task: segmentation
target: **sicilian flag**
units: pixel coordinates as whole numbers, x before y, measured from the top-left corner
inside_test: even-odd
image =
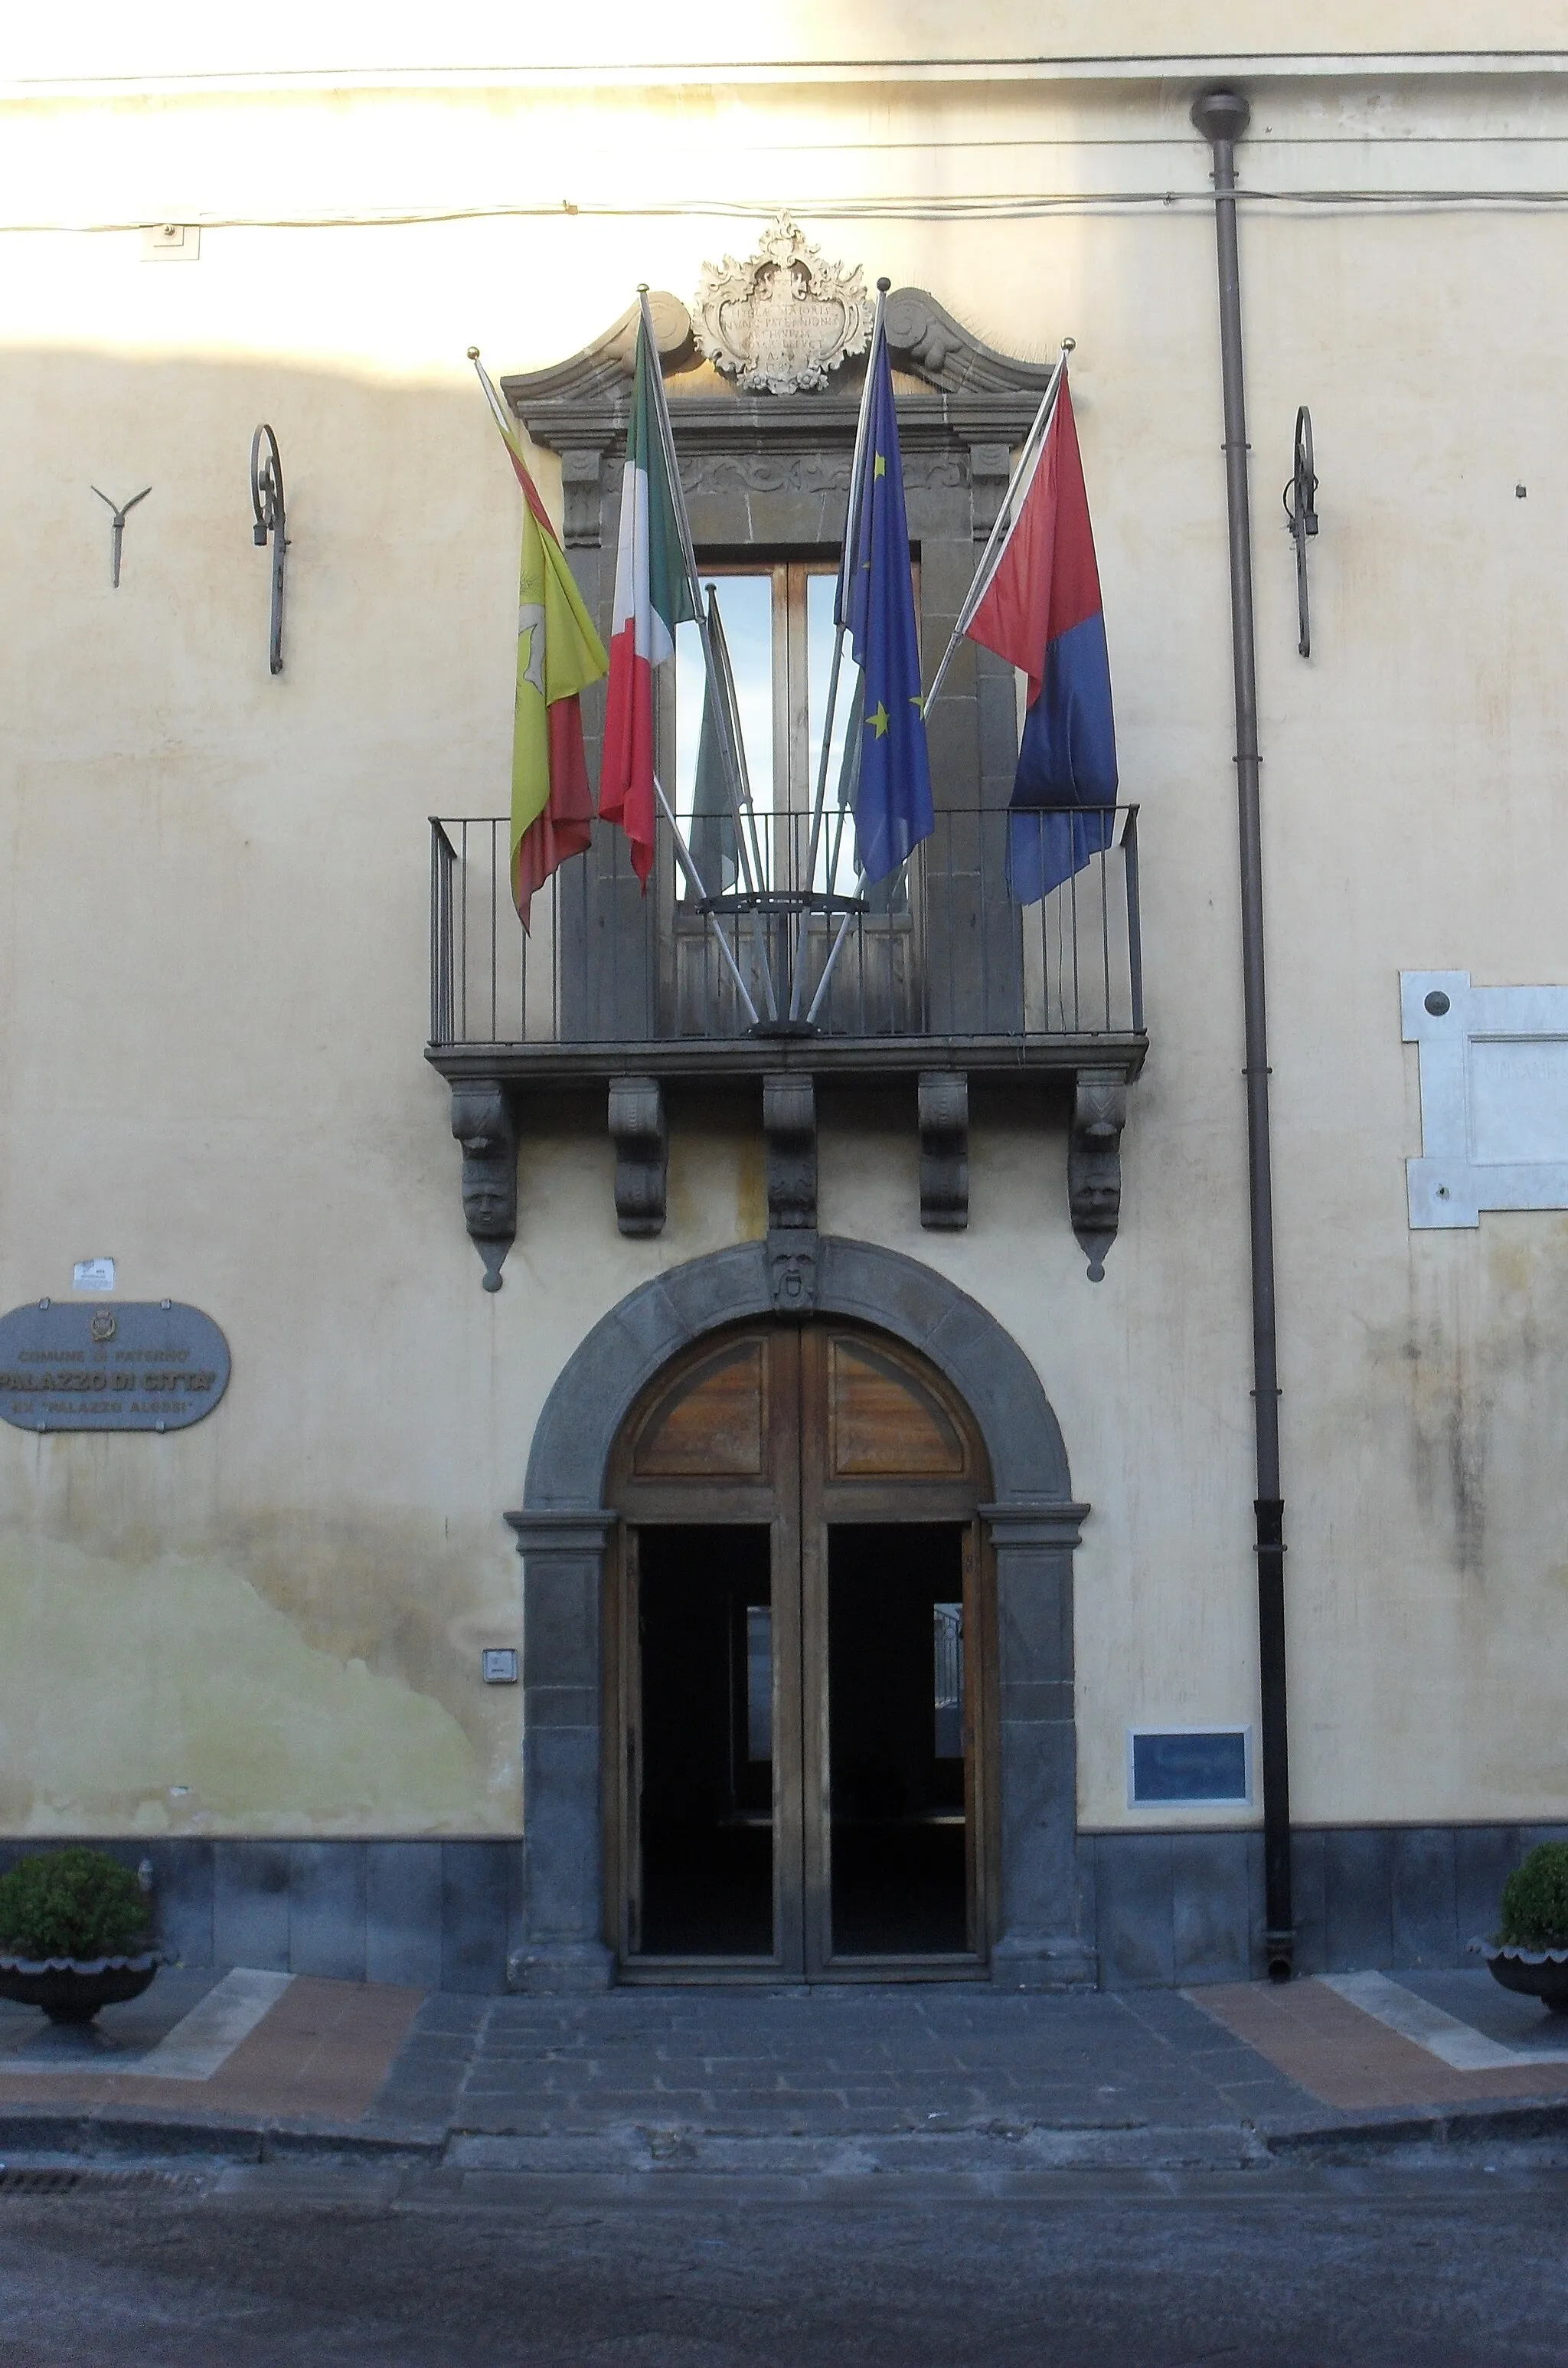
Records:
[[[971,594],[967,636],[1011,663],[1028,678],[1026,715],[1009,814],[1007,876],[1013,897],[1025,904],[1041,900],[1113,843],[1118,775],[1108,657],[1091,522],[1064,363],[1055,403],[1032,464],[1019,486],[1010,525],[994,554],[989,578]]]
[[[676,625],[696,617],[658,406],[653,375],[659,369],[644,319],[638,331],[633,393],[622,484],[599,807],[602,819],[619,823],[630,841],[633,870],[645,886],[653,860],[656,818],[653,668],[674,657]]]
[[[519,580],[508,877],[514,902],[525,929],[528,927],[532,895],[568,856],[584,851],[590,845],[593,807],[585,751],[579,693],[607,672],[607,659],[499,396],[474,352],[475,366],[499,427],[526,503]]]

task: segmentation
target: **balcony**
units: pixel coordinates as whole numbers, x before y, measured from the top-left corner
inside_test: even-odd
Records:
[[[958,1056],[971,1074],[1073,1072],[1086,1063],[1138,1074],[1145,1049],[1139,928],[1137,807],[1117,808],[1114,841],[1043,903],[1019,908],[1006,894],[1006,812],[943,813],[891,896],[804,895],[806,817],[768,820],[773,871],[755,915],[734,893],[699,905],[665,860],[642,894],[619,832],[599,831],[591,862],[569,861],[535,900],[528,934],[516,921],[506,878],[508,825],[505,816],[432,819],[430,1057],[445,1075],[492,1073],[523,1083],[582,1084],[633,1066],[668,1079],[756,1074],[784,1064],[828,1074],[905,1074]]]
[[[1096,1270],[1115,1231],[1126,1088],[1144,1060],[1136,806],[1116,808],[1111,842],[1042,902],[1021,907],[1007,894],[1006,810],[948,811],[890,888],[850,894],[848,852],[834,816],[812,847],[806,815],[762,816],[750,866],[757,894],[748,896],[733,841],[705,864],[724,892],[700,898],[664,838],[644,895],[619,831],[598,829],[590,853],[565,864],[536,898],[526,935],[511,907],[505,816],[432,819],[430,1061],[453,1086],[453,1126],[465,1146],[465,1203],[476,1244],[512,1237],[494,1201],[509,1157],[515,1209],[518,1101],[535,1090],[605,1092],[618,1157],[616,1209],[625,1233],[661,1230],[668,1089],[760,1079],[774,1202],[785,1137],[811,1134],[810,1221],[814,1225],[814,1091],[817,1085],[913,1086],[922,1138],[922,1222],[960,1227],[968,1219],[968,1107],[971,1081],[1005,1091],[1058,1084],[1070,1114],[1072,1218]]]

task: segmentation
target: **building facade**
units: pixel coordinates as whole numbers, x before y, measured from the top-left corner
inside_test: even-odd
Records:
[[[1428,10],[1336,10],[1312,56],[1240,6],[1153,55],[1142,12],[995,8],[822,38],[799,11],[767,11],[751,56],[694,19],[684,55],[202,72],[13,84],[6,115],[0,1853],[82,1836],[153,1861],[165,1941],[188,1961],[454,1985],[986,1976],[1024,1987],[1456,1962],[1529,1840],[1567,1827],[1568,724],[1557,411],[1568,336],[1551,299],[1562,268],[1568,55],[1511,10],[1485,55],[1443,46]],[[524,432],[589,609],[608,627],[641,283],[653,310],[698,559],[735,655],[758,835],[706,858],[735,898],[746,860],[789,895],[822,889],[811,810],[837,560],[875,283],[886,281],[922,641],[929,681],[1064,337],[1089,490],[1117,702],[1117,837],[1045,905],[1018,908],[1004,877],[1018,697],[1010,669],[962,647],[929,719],[937,830],[895,891],[767,924],[704,912],[663,840],[645,895],[619,833],[562,868],[524,937],[504,877],[522,504],[465,358],[477,345]],[[1212,155],[1195,100],[1233,89],[1260,751],[1290,1825],[1290,1941],[1268,1941],[1230,527]],[[694,847],[700,697],[685,651],[662,691],[661,764]],[[253,437],[273,430],[286,502],[279,643]],[[1297,541],[1278,498],[1311,431],[1317,533]]]

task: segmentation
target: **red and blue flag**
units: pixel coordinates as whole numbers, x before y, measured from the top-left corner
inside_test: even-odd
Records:
[[[1012,895],[1022,904],[1040,901],[1113,844],[1118,776],[1109,667],[1101,593],[1083,470],[1064,367],[1055,405],[991,575],[966,627],[967,636],[1009,662],[1028,678],[1026,714],[1009,814],[1007,874]]]

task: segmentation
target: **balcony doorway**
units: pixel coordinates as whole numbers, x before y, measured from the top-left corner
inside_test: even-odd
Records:
[[[994,1894],[993,1606],[976,1516],[990,1476],[971,1417],[938,1376],[908,1350],[862,1327],[824,1323],[747,1326],[660,1379],[625,1427],[616,1462],[621,1553],[608,1583],[607,1918],[623,1980],[852,1980],[974,1975],[988,1961]]]

